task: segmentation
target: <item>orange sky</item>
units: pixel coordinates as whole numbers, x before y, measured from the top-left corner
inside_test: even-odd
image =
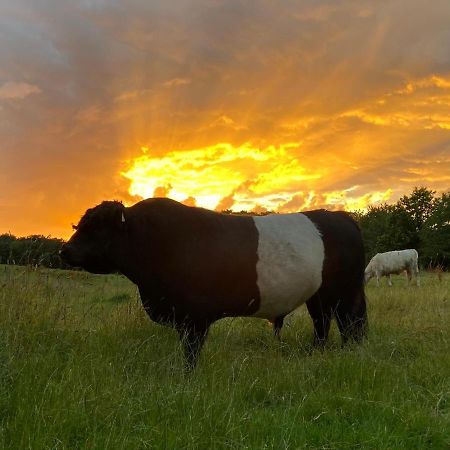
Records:
[[[23,235],[34,233],[67,237],[83,211],[105,199],[119,199],[130,205],[145,196],[162,195],[213,209],[296,211],[321,207],[355,209],[385,201],[393,202],[416,186],[426,186],[441,192],[450,188],[450,4],[448,0],[421,1],[301,0],[243,2],[235,0],[113,1],[0,0],[0,231]]]

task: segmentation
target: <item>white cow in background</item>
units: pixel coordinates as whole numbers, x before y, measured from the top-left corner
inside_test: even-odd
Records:
[[[376,277],[378,286],[380,277],[384,276],[388,276],[388,282],[389,286],[392,286],[391,274],[399,274],[404,271],[406,271],[409,282],[414,274],[417,286],[420,285],[418,265],[418,252],[414,249],[408,249],[406,250],[391,251],[383,253],[377,253],[370,261],[365,270],[365,282],[367,283],[371,278]]]

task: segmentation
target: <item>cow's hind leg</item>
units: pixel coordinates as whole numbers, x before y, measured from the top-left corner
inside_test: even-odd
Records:
[[[388,284],[391,288],[393,284],[392,281],[391,274],[388,274]]]
[[[281,330],[283,326],[284,316],[279,316],[272,322],[274,335],[279,340],[281,339],[280,334]]]
[[[366,334],[367,328],[367,324],[366,301],[363,286],[354,293],[354,294],[344,298],[337,304],[335,311],[335,315],[340,332],[343,344],[345,344],[350,339],[360,342]]]
[[[415,266],[413,270],[416,283],[416,284],[419,288],[420,285],[420,283],[419,270],[417,264],[415,264]]]
[[[329,332],[332,315],[332,309],[330,304],[324,296],[319,294],[316,294],[306,302],[309,313],[313,321],[314,331],[314,346],[323,346],[327,339]]]
[[[186,369],[189,371],[195,367],[200,353],[208,333],[209,328],[209,324],[205,323],[197,323],[188,321],[190,322],[185,322],[177,328],[183,347],[185,357]]]

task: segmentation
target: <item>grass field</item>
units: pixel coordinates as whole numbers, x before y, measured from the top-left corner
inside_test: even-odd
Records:
[[[135,287],[122,276],[95,276],[80,272],[41,270],[33,271],[24,267],[0,266],[0,448],[9,449],[216,449],[279,449],[290,448],[339,449],[356,448],[383,449],[450,448],[450,275],[446,274],[441,283],[434,274],[422,274],[422,287],[407,286],[404,277],[393,277],[394,286],[388,289],[385,279],[378,289],[373,281],[368,285],[369,338],[364,345],[341,348],[335,323],[325,351],[311,350],[312,323],[302,307],[283,329],[283,343],[276,342],[266,321],[251,319],[226,319],[213,326],[196,371],[189,376],[183,375],[181,354],[176,332],[151,323],[142,310]]]

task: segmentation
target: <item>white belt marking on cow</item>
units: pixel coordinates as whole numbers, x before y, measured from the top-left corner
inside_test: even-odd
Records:
[[[256,226],[259,233],[257,272],[257,282],[260,293],[260,307],[254,315],[272,320],[279,316],[287,314],[308,300],[319,288],[322,282],[322,270],[324,259],[324,246],[320,233],[312,221],[304,214],[298,213],[296,214],[280,214],[257,217],[253,217]]]

